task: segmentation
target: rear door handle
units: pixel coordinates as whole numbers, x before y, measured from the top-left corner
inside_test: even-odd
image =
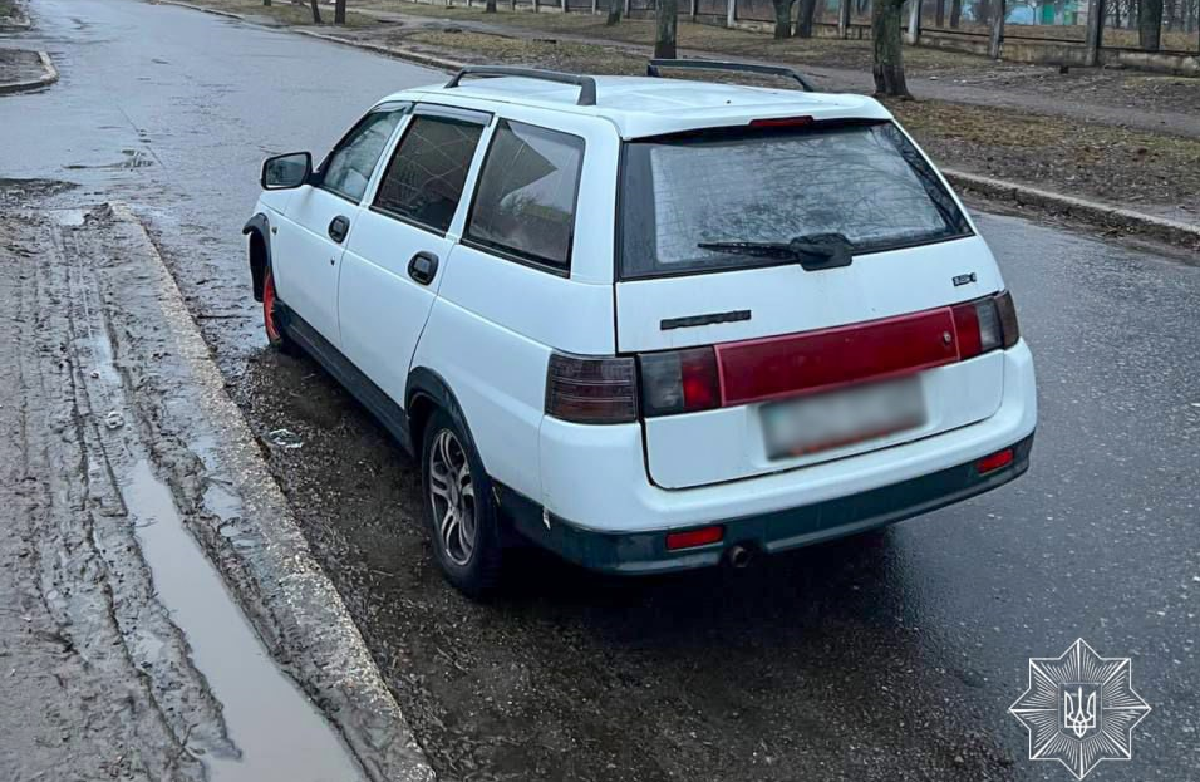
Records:
[[[437,255],[427,251],[419,251],[411,258],[408,267],[408,274],[413,280],[422,285],[429,285],[436,275],[439,263]]]
[[[333,218],[329,224],[328,229],[329,238],[337,244],[341,244],[345,239],[348,233],[350,225],[349,220],[345,217],[340,215]]]

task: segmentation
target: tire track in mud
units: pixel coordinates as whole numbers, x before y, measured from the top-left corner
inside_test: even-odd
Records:
[[[79,362],[72,343],[73,305],[60,243],[55,244],[55,228],[44,218],[25,216],[6,220],[15,227],[8,251],[19,263],[8,270],[25,283],[13,298],[17,306],[16,333],[7,337],[15,356],[16,395],[21,401],[19,450],[15,455],[24,499],[14,510],[30,552],[29,577],[36,583],[45,618],[71,658],[70,676],[58,676],[63,698],[83,716],[81,726],[64,720],[64,743],[77,741],[89,748],[75,768],[63,768],[51,750],[13,761],[29,767],[47,763],[59,779],[94,778],[86,769],[90,757],[102,772],[138,779],[201,781],[205,769],[184,747],[185,728],[178,707],[194,699],[203,714],[202,688],[187,673],[175,679],[175,697],[151,676],[131,645],[126,634],[139,623],[164,633],[163,614],[144,602],[152,590],[137,577],[145,571],[130,540],[121,534],[124,512],[103,462],[97,460],[95,433],[89,433],[87,400],[79,397]]]
[[[108,734],[128,726],[130,778],[192,782],[256,782],[276,778],[299,782],[432,779],[430,771],[332,586],[315,564],[235,407],[171,278],[143,228],[130,213],[103,207],[14,216],[0,211],[0,233],[15,224],[30,290],[17,297],[28,311],[27,327],[17,340],[27,372],[17,378],[25,408],[19,417],[21,478],[35,476],[40,512],[29,524],[30,562],[55,628],[89,673],[78,678],[92,684],[97,678],[130,704],[129,724],[107,727]],[[337,730],[324,721],[305,693],[329,716]]]

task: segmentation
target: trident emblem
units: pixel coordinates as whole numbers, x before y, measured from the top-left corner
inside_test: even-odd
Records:
[[[1069,691],[1063,690],[1063,729],[1072,731],[1077,738],[1081,738],[1090,730],[1095,728],[1097,723],[1096,704],[1097,695],[1095,691],[1089,693],[1085,703],[1082,687],[1078,687],[1074,697]]]

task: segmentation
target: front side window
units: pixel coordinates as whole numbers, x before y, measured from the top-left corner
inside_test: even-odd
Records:
[[[726,270],[765,265],[761,247],[828,240],[832,236],[858,254],[943,241],[971,233],[966,219],[924,158],[892,123],[871,123],[770,131],[741,131],[628,143],[626,148],[622,200],[622,276],[626,278]]]
[[[480,176],[478,189],[466,233],[468,239],[490,248],[510,253],[522,258],[564,269],[568,268],[574,228],[576,202],[585,142],[579,137],[514,122],[501,121],[498,125]]]
[[[323,165],[321,187],[357,204],[361,201],[373,172],[392,134],[404,113],[403,105],[372,111],[355,126],[331,153]]]
[[[380,183],[374,205],[380,211],[443,233],[449,228],[461,196],[473,156],[483,128],[480,124],[439,116],[416,116],[407,129]]]

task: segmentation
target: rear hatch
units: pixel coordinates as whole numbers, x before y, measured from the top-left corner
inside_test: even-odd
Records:
[[[647,463],[652,481],[665,488],[683,488],[751,477],[875,450],[967,425],[993,415],[1001,401],[1003,363],[1000,355],[979,355],[980,328],[992,328],[992,311],[965,304],[1003,287],[994,260],[930,165],[890,122],[810,123],[806,118],[756,127],[683,134],[627,142],[623,157],[619,276],[616,290],[619,351],[639,354]]]

